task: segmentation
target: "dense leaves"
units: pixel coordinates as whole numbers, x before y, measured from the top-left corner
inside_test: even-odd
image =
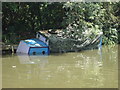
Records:
[[[2,4],[3,16],[3,21],[2,19],[3,26],[2,24],[3,30],[3,42],[8,43],[14,43],[18,42],[22,39],[30,38],[34,37],[36,32],[40,30],[55,29],[62,29],[65,31],[64,32],[63,36],[71,38],[78,40],[82,37],[83,39],[90,38],[92,39],[97,33],[102,32],[103,32],[103,43],[106,44],[111,44],[118,43],[118,35],[120,31],[120,25],[119,27],[120,19],[120,14],[119,16],[120,10],[120,2],[116,2],[110,3],[112,2],[96,3],[95,2],[89,3],[78,3],[72,2],[52,3],[47,3],[49,2],[40,3],[36,2],[32,3],[9,3],[7,2]],[[87,33],[89,34],[84,34]]]
[[[67,18],[64,20],[66,20],[66,24],[69,24],[68,28],[67,26],[67,31],[70,31],[66,34],[70,37],[78,39],[82,37],[83,38],[96,38],[94,37],[97,33],[102,32],[103,32],[103,43],[106,44],[111,44],[118,43],[118,35],[117,35],[120,28],[119,29],[120,16],[117,14],[120,13],[120,9],[116,7],[116,5],[119,6],[120,4],[120,3],[89,3],[74,3],[68,2],[64,4],[64,7],[67,11]],[[83,34],[85,33],[89,33],[89,37],[87,35],[87,37]],[[73,34],[72,35],[72,31],[77,32]],[[90,33],[91,31],[92,33],[91,35]]]
[[[18,40],[29,38],[35,37],[35,33],[40,30],[53,29],[57,28],[60,29],[65,27],[66,26],[62,26],[61,22],[63,21],[63,18],[65,15],[64,9],[61,7],[64,6],[60,3],[41,3],[33,2],[35,3],[30,3],[26,2],[28,3],[4,3],[2,4],[3,16],[3,41],[6,43],[15,43],[20,41]]]

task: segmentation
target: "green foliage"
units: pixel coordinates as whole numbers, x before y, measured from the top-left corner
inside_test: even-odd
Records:
[[[25,3],[21,2],[14,3],[8,2],[4,2],[2,5],[3,18],[2,18],[3,38],[3,42],[8,43],[17,43],[22,39],[30,38],[34,37],[36,32],[40,30],[55,29],[64,29],[64,31],[63,36],[67,38],[67,37],[80,40],[79,39],[81,38],[85,40],[85,39],[90,38],[90,39],[95,38],[95,37],[98,33],[103,32],[103,43],[105,44],[109,44],[120,43],[120,39],[118,39],[118,36],[120,36],[120,25],[119,27],[120,19],[120,15],[119,17],[120,9],[120,2],[107,2],[101,3],[103,2],[97,3],[93,2],[89,3],[83,2],[79,3],[73,2],[55,3],[41,2],[40,3],[36,2],[32,3],[28,2]]]
[[[48,2],[40,3],[36,2],[32,3],[28,2],[24,3],[22,2],[18,3],[11,2],[13,3],[4,2],[2,5],[3,19],[2,17],[3,25],[2,23],[3,31],[3,41],[6,43],[12,43],[17,41],[18,42],[22,39],[30,38],[34,37],[37,31],[41,30],[50,29],[61,28],[65,27],[61,25],[62,20],[63,22],[63,18],[65,15],[64,9],[61,7],[63,6],[62,3],[46,3]],[[13,34],[12,36],[13,33],[16,37],[15,39],[12,38]]]
[[[99,32],[103,32],[103,44],[113,44],[118,43],[118,33],[119,29],[120,17],[118,13],[120,13],[120,8],[117,8],[117,6],[120,6],[120,2],[114,3],[108,3],[110,2],[102,3],[78,3],[70,2],[66,2],[63,7],[66,11],[66,16],[67,16],[64,23],[67,25],[66,32],[68,32],[66,36],[70,37],[70,38],[78,39],[82,37],[82,39],[91,38],[95,38],[94,36],[98,34]],[[83,33],[89,33],[88,36],[84,36],[87,35]],[[74,31],[74,33],[70,33],[73,31]],[[76,38],[76,36],[80,36],[78,37]]]

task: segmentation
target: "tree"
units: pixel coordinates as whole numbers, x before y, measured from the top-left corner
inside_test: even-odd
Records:
[[[89,37],[91,38],[95,38],[95,34],[102,31],[103,33],[103,43],[106,44],[113,44],[118,42],[118,37],[117,33],[119,28],[119,16],[118,14],[120,11],[119,7],[117,7],[120,3],[112,3],[108,2],[104,3],[94,3],[96,2],[88,3],[79,3],[71,2],[67,2],[63,4],[66,11],[66,16],[67,16],[64,22],[64,23],[68,25],[65,32],[66,32],[65,34],[69,37],[71,37],[75,39],[81,39],[79,38],[85,39]],[[90,32],[93,33],[88,35],[90,36],[85,36],[84,33],[90,33]]]

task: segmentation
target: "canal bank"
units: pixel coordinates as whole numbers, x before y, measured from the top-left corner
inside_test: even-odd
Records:
[[[8,45],[2,44],[0,50],[2,53],[3,54],[15,54],[18,47],[18,45]]]

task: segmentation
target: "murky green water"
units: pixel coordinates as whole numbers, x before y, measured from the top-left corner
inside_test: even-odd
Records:
[[[3,88],[117,88],[118,86],[118,53],[118,46],[116,46],[114,47],[109,49],[108,47],[103,47],[101,52],[97,50],[91,50],[74,53],[58,54],[47,56],[37,56],[17,55],[7,55],[2,57],[2,83]]]

